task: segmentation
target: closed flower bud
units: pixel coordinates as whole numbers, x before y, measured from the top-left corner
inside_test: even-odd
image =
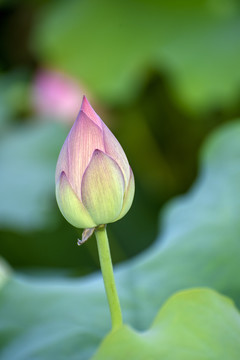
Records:
[[[79,114],[63,145],[58,159],[56,171],[56,196],[58,205],[63,215],[69,223],[78,228],[93,228],[97,226],[113,222],[123,217],[127,212],[131,206],[134,194],[134,177],[125,154],[120,144],[105,124],[92,108],[84,96]]]

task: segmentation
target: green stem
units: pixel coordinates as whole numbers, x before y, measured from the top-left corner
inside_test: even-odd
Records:
[[[116,330],[117,328],[121,327],[122,323],[122,316],[120,304],[115,283],[112,263],[110,251],[107,234],[106,227],[105,225],[104,227],[100,227],[96,228],[95,233],[96,236],[99,255],[101,268],[102,273],[106,292],[110,310],[112,323],[112,330]]]

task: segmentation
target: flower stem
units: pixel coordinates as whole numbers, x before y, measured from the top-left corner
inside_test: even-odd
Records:
[[[103,278],[109,306],[110,310],[111,317],[112,323],[112,330],[116,330],[118,328],[122,326],[122,316],[120,304],[115,283],[112,263],[107,233],[105,225],[104,227],[100,227],[96,228],[95,233],[96,236],[98,249],[101,268]]]

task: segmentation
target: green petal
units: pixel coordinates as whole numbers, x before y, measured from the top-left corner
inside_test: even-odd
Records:
[[[100,150],[95,150],[91,160],[84,174],[81,187],[82,193],[82,199],[83,203],[93,218],[97,225],[106,224],[115,221],[121,211],[123,203],[124,191],[124,180],[122,172],[116,162]]]
[[[86,209],[74,192],[67,178],[66,173],[62,172],[58,181],[56,185],[56,196],[57,202],[61,212],[67,221],[74,226],[78,228],[91,228],[97,226],[94,222]]]
[[[135,184],[134,177],[131,167],[130,170],[130,176],[128,186],[126,191],[125,192],[123,202],[123,206],[121,211],[119,215],[116,220],[118,220],[122,218],[129,210],[132,204],[134,196],[135,190]]]

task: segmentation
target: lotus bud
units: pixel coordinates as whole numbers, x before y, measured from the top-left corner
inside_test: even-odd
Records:
[[[56,169],[56,194],[57,202],[61,212],[69,223],[78,228],[92,228],[119,220],[127,213],[131,206],[133,199],[135,186],[134,183],[134,177],[126,156],[120,144],[98,115],[94,111],[85,97],[83,97],[81,108],[78,116],[64,143],[59,156]]]

